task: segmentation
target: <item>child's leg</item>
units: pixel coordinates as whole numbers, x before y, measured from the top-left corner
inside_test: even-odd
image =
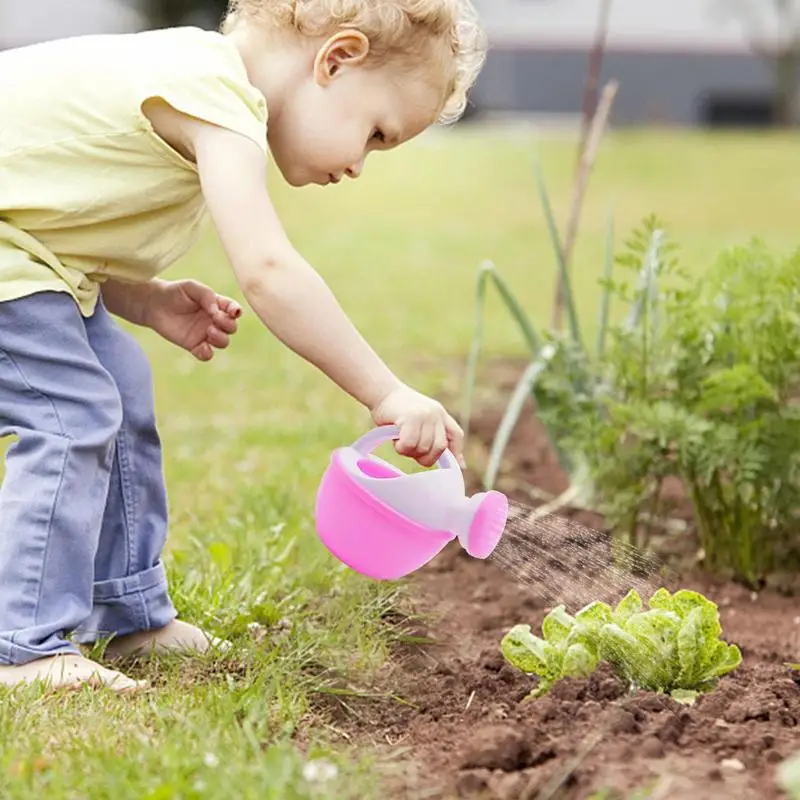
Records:
[[[154,642],[140,633],[156,632],[155,643],[182,649],[205,650],[209,639],[196,628],[174,620],[176,613],[170,598],[161,557],[167,536],[168,510],[160,438],[156,427],[152,376],[148,359],[134,338],[117,324],[99,303],[95,314],[85,322],[88,339],[99,361],[113,377],[122,401],[122,424],[118,433],[106,507],[95,562],[94,604],[91,614],[76,632],[76,640],[88,643],[114,633],[114,637],[106,652],[108,656],[125,655]]]
[[[122,402],[122,416],[111,467],[111,473],[97,552],[94,559],[93,605],[91,613],[76,632],[75,638],[81,642],[91,642],[111,634],[120,635],[166,626],[177,615],[169,596],[161,555],[167,534],[167,502],[163,471],[160,438],[155,426],[152,378],[148,360],[134,339],[113,321],[102,304],[98,303],[95,314],[85,322],[88,341],[98,360],[113,378]]]
[[[0,669],[4,669],[2,683],[29,676],[39,669],[52,671],[43,658],[60,654],[73,677],[60,679],[69,682],[90,663],[78,658],[78,650],[63,637],[90,615],[92,604],[93,566],[106,500],[115,440],[122,418],[121,402],[114,380],[98,361],[87,340],[84,322],[72,297],[58,293],[42,293],[23,299],[0,303],[0,435],[16,434],[19,439],[10,446],[6,460],[6,473],[0,491]],[[31,664],[30,669],[13,666]]]

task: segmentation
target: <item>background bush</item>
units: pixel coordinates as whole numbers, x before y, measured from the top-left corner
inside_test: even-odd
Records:
[[[566,285],[566,333],[537,329],[491,265],[482,268],[478,300],[482,302],[488,278],[492,278],[529,344],[533,356],[513,395],[496,436],[484,482],[493,484],[501,457],[525,401],[530,396],[573,485],[568,493],[601,512],[617,531],[642,547],[648,545],[650,524],[669,513],[662,489],[667,478],[679,479],[691,500],[705,565],[713,572],[726,573],[754,587],[773,570],[797,567],[800,542],[797,528],[800,488],[800,250],[786,255],[773,254],[760,240],[723,251],[709,268],[684,272],[656,218],[650,217],[630,236],[621,255],[606,265],[597,347],[593,353],[584,344],[568,281]],[[470,391],[473,382],[481,335],[478,324],[470,362]],[[619,322],[608,321],[621,303],[626,309]],[[620,267],[621,276],[613,277],[613,264]],[[554,234],[557,256],[561,246]]]

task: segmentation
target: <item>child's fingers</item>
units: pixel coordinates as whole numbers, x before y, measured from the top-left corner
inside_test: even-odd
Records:
[[[440,421],[425,426],[424,432],[421,437],[418,449],[423,455],[416,460],[424,467],[432,467],[438,460],[447,447],[448,442],[444,424]]]
[[[436,423],[434,439],[432,447],[432,454],[434,457],[434,462],[437,461],[448,447],[448,440],[445,426],[441,421]]]
[[[227,334],[234,334],[238,329],[238,322],[227,314],[223,312],[220,312],[212,317],[213,324],[214,326]]]
[[[463,469],[467,466],[464,458],[464,434],[463,430],[457,422],[448,414],[445,420],[445,426],[449,443],[449,447]]]
[[[235,301],[229,298],[222,296],[217,296],[217,303],[220,309],[224,312],[226,316],[233,320],[238,319],[243,313],[240,305]]]
[[[419,437],[416,446],[417,454],[422,455],[424,459],[429,459],[430,453],[434,442],[435,434],[435,425],[429,422],[425,424],[421,427]]]
[[[206,341],[191,350],[193,356],[200,361],[207,362],[213,358],[213,351],[211,346]]]
[[[228,334],[213,325],[210,325],[207,330],[207,342],[214,347],[220,349],[224,349],[228,347],[230,340]]]
[[[398,439],[395,443],[395,450],[400,455],[412,457],[416,455],[418,443],[421,432],[419,422],[415,420],[411,420],[400,426],[400,434]]]

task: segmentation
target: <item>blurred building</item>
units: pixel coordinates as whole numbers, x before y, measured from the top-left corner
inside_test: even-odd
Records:
[[[139,30],[147,27],[147,22],[140,12],[138,3],[127,0],[0,0],[0,50],[47,40],[83,34],[121,32]]]
[[[683,125],[718,123],[768,123],[772,110],[773,74],[768,64],[751,51],[749,37],[753,33],[731,9],[735,6],[749,7],[765,16],[757,19],[768,41],[777,42],[780,32],[769,14],[775,3],[761,0],[613,0],[602,81],[615,77],[621,84],[612,112],[614,124],[664,123]],[[491,47],[487,64],[472,95],[471,113],[555,115],[577,115],[580,111],[589,53],[595,36],[600,0],[474,0],[489,34]],[[131,31],[148,27],[151,22],[143,12],[146,0],[0,0],[0,49],[43,40],[85,33]],[[215,28],[219,15],[219,3],[208,0],[163,0],[163,8],[193,8],[182,23]]]
[[[767,63],[751,52],[749,38],[754,32],[733,9],[732,0],[613,0],[601,82],[613,77],[621,84],[614,104],[613,119],[618,124],[662,122],[687,125],[723,122],[765,122],[771,111],[772,73]],[[600,0],[474,0],[489,33],[492,48],[486,66],[473,95],[476,112],[522,112],[552,115],[580,113],[588,57],[596,31]],[[769,16],[772,4],[763,0],[746,0],[740,5],[753,9],[767,42],[778,37],[775,22]]]

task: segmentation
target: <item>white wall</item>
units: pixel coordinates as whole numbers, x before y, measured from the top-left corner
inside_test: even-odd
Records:
[[[128,32],[142,29],[146,24],[137,10],[136,0],[0,0],[0,47],[13,47],[40,41],[76,35],[95,33]]]

